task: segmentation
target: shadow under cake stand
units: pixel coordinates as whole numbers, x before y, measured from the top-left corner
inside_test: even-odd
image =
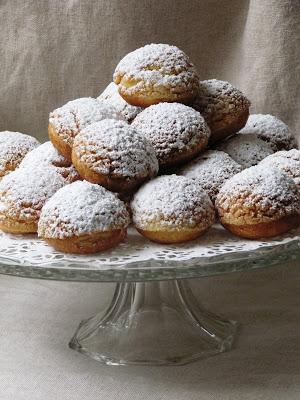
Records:
[[[214,226],[206,235],[194,241],[178,245],[161,245],[150,242],[131,229],[125,242],[115,249],[95,255],[83,256],[64,254],[55,251],[33,235],[16,236],[0,233],[0,273],[25,277],[54,280],[89,282],[116,282],[116,288],[110,305],[107,310],[81,322],[69,344],[71,348],[85,354],[102,363],[112,365],[140,364],[149,365],[180,365],[205,357],[226,351],[232,348],[236,332],[236,322],[223,319],[203,309],[194,296],[189,285],[189,279],[236,272],[271,266],[294,259],[300,259],[300,229],[294,230],[284,235],[265,241],[251,241],[234,237],[220,226]]]

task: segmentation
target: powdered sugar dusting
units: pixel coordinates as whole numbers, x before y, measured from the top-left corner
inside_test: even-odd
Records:
[[[179,174],[183,175],[189,178],[195,179],[209,195],[213,201],[214,201],[220,189],[226,180],[230,178],[242,170],[242,167],[225,152],[214,150],[208,150],[179,170]]]
[[[25,155],[40,144],[38,140],[33,137],[19,132],[4,131],[0,133],[0,178],[10,172],[17,168],[19,164],[22,160]]]
[[[127,103],[120,95],[118,91],[118,86],[113,82],[111,82],[100,95],[97,99],[98,101],[109,104],[115,108],[125,119],[129,124],[144,108],[134,106]]]
[[[61,175],[57,173],[55,169],[43,167],[45,168],[26,169],[28,168],[20,168],[3,178],[0,183],[0,219],[10,218],[24,221],[32,219],[35,220],[39,219],[40,210],[48,199],[59,189],[68,183]]]
[[[199,91],[194,103],[193,107],[201,113],[207,121],[209,125],[215,121],[219,121],[221,119],[227,114],[238,115],[242,112],[250,108],[250,102],[240,90],[236,88],[228,82],[215,79],[199,81]]]
[[[193,180],[182,176],[172,175],[163,175],[145,184],[135,195],[131,204],[133,215],[133,223],[139,228],[146,229],[149,224],[156,222],[170,228],[178,229],[182,226],[193,228],[196,226],[206,228],[213,223],[215,216],[214,208],[206,192]]]
[[[148,140],[141,134],[136,131],[133,127],[122,121],[118,121],[110,119],[107,119],[88,126],[75,138],[73,150],[77,157],[95,172],[100,173],[127,178],[137,177],[141,178],[154,176],[158,171],[158,163],[154,149]]]
[[[19,168],[26,168],[31,170],[39,168],[53,168],[66,179],[70,182],[80,179],[80,177],[73,165],[61,155],[58,152],[54,147],[51,142],[48,141],[33,150],[27,154],[21,163]]]
[[[274,167],[278,168],[284,172],[292,178],[296,184],[299,190],[300,188],[300,150],[293,149],[288,151],[280,151],[273,154],[267,157],[261,161],[260,165],[265,168]]]
[[[234,160],[245,168],[258,164],[264,158],[273,153],[273,150],[270,144],[255,136],[250,134],[246,134],[242,135],[238,134],[230,138],[226,141],[222,143],[218,146],[218,150],[221,150],[229,154]]]
[[[295,184],[291,178],[277,168],[264,168],[262,164],[244,170],[225,182],[224,186],[221,188],[216,200],[216,204],[221,215],[230,214],[239,219],[250,217],[254,222],[256,218],[261,219],[269,218],[278,219],[287,215],[291,215],[300,213],[300,200],[299,193]]]
[[[63,106],[50,113],[49,121],[55,128],[58,135],[72,147],[74,137],[86,126],[93,123],[107,118],[120,119],[120,120],[124,119],[118,111],[111,105],[100,102],[93,98],[81,98],[71,101],[70,101]]]
[[[238,133],[245,134],[250,134],[255,135],[264,141],[269,142],[272,147],[274,151],[283,150],[288,150],[298,147],[297,142],[295,138],[287,125],[282,121],[278,118],[269,114],[253,114],[249,116],[246,126]]]
[[[198,83],[198,76],[195,68],[185,53],[177,47],[166,44],[149,44],[126,55],[119,63],[116,68],[114,75],[114,81],[119,85],[123,77],[128,80],[135,82],[134,86],[129,88],[123,87],[123,89],[129,93],[138,89],[142,91],[149,86],[154,90],[160,91],[160,87],[168,87],[170,91],[176,93],[189,90],[194,90]]]
[[[41,237],[62,239],[75,236],[124,228],[128,226],[130,219],[124,203],[115,195],[99,185],[92,184],[85,181],[79,181],[69,185],[61,189],[47,202],[42,211],[38,227],[38,233]]]
[[[180,153],[197,148],[201,143],[204,149],[208,141],[210,135],[210,131],[201,114],[190,107],[177,103],[161,103],[147,108],[138,115],[131,125],[134,127],[149,139],[156,151],[157,156],[161,164],[165,163],[167,159],[175,153]]]

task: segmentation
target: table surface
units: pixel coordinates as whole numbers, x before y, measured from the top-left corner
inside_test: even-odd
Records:
[[[236,348],[232,351],[182,367],[106,367],[69,349],[67,343],[81,319],[85,318],[102,309],[109,303],[114,284],[57,282],[34,280],[5,276],[0,276],[0,331],[1,335],[0,354],[0,400],[50,400],[131,399],[159,400],[194,399],[228,399],[300,400],[300,298],[299,293],[300,275],[299,262],[269,269],[201,279],[192,282],[195,293],[210,310],[239,321],[242,325]]]

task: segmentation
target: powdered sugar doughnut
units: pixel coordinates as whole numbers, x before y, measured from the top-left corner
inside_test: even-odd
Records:
[[[106,103],[114,107],[124,118],[130,124],[136,116],[144,109],[142,108],[131,105],[124,100],[120,95],[118,91],[118,86],[113,82],[111,82],[100,95],[97,100],[101,102]]]
[[[148,140],[131,126],[124,122],[110,119],[107,119],[88,126],[79,133],[74,141],[72,156],[73,163],[81,176],[85,179],[93,183],[97,183],[115,192],[128,192],[139,186],[143,182],[151,178],[157,174],[158,170],[158,163],[154,149]]]
[[[245,126],[239,133],[244,134],[252,134],[269,143],[272,147],[275,152],[281,150],[289,150],[293,148],[298,148],[296,139],[286,124],[278,118],[269,114],[253,114],[249,116],[249,117]]]
[[[40,144],[35,138],[25,134],[17,132],[5,131],[0,132],[0,179],[4,176],[13,171],[18,167],[25,155]]]
[[[246,124],[249,113],[250,101],[245,97],[243,93],[228,82],[215,79],[200,81],[198,94],[192,106],[202,114],[211,130],[211,136],[210,140],[212,143],[223,139],[239,131]]]
[[[185,176],[196,180],[200,185],[209,195],[213,203],[220,189],[225,182],[225,181],[241,171],[242,167],[225,152],[214,150],[208,150],[182,168],[178,173]]]
[[[70,183],[75,181],[81,179],[80,176],[73,165],[64,157],[58,153],[57,149],[54,147],[52,143],[48,141],[34,149],[25,156],[19,167],[21,168],[25,168],[32,171],[33,170],[44,168],[53,168],[60,174]]]
[[[259,163],[264,168],[275,167],[286,173],[288,175],[293,179],[299,190],[300,190],[300,150],[296,149],[292,149],[288,151],[280,151],[273,154],[267,157]]]
[[[197,92],[198,84],[198,76],[195,68],[185,53],[177,47],[164,44],[149,44],[128,54],[120,61],[115,70],[113,78],[118,87],[120,95],[129,103],[136,106],[145,107],[162,102],[179,102],[189,104],[194,99]]]
[[[291,178],[277,168],[268,168],[258,165],[244,170],[225,182],[218,195],[216,201],[216,205],[222,225],[236,235],[252,239],[275,236],[285,232],[299,225],[300,201],[299,193],[295,184]]]
[[[53,144],[62,155],[70,161],[71,161],[71,154],[73,142],[74,139],[81,129],[95,122],[108,118],[119,119],[123,119],[123,117],[110,105],[102,103],[93,98],[80,98],[67,103],[50,113],[49,120],[49,130],[48,128],[49,137]]]
[[[218,146],[218,150],[226,152],[227,154],[244,168],[248,168],[257,164],[263,159],[274,152],[270,144],[264,141],[253,135],[249,134],[245,134],[243,135],[237,134],[227,140]]]
[[[153,241],[161,243],[174,243],[185,242],[194,239],[202,234],[214,223],[215,217],[215,213],[213,205],[206,192],[192,179],[187,178],[183,176],[171,175],[166,175],[158,177],[142,186],[135,195],[131,204],[134,225],[141,234]]]
[[[38,234],[49,244],[59,251],[83,254],[92,253],[102,251],[115,246],[126,236],[126,229],[130,221],[129,215],[123,202],[117,198],[117,196],[100,186],[84,181],[79,181],[68,185],[70,186],[61,189],[47,202],[43,208],[38,226]]]
[[[161,103],[147,108],[138,115],[131,125],[135,128],[149,140],[155,149],[158,160],[161,167],[170,167],[188,161],[200,152],[206,147],[210,135],[210,131],[202,116],[192,108],[178,103]]]
[[[46,201],[59,189],[69,182],[53,168],[45,168],[35,169],[20,168],[5,176],[0,183],[0,229],[6,232],[15,233],[33,233],[37,231],[37,225],[41,210]]]

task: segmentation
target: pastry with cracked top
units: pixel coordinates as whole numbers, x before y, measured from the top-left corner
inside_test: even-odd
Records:
[[[142,186],[135,195],[131,203],[132,215],[133,223],[135,227],[142,235],[155,242],[162,243],[177,243],[186,242],[195,239],[203,234],[211,227],[215,220],[215,211],[212,203],[207,193],[192,179],[172,174],[160,176]]]
[[[235,235],[252,239],[258,239],[276,236],[299,226],[300,204],[300,195],[296,185],[290,177],[275,167],[265,169],[261,164],[244,170],[227,181],[221,189],[216,199],[216,206],[222,225]]]
[[[129,53],[120,61],[115,70],[113,77],[114,82],[118,85],[119,94],[130,104],[141,107],[145,107],[162,102],[177,102],[186,104],[190,104],[197,94],[199,78],[195,67],[184,52],[177,47],[166,44],[150,44]]]
[[[61,189],[47,202],[43,208],[38,226],[38,234],[42,238],[51,246],[57,250],[69,253],[85,254],[98,252],[106,250],[116,246],[125,238],[130,219],[128,212],[124,203],[118,199],[116,195],[101,186],[84,181],[79,181],[71,184],[69,186]]]

